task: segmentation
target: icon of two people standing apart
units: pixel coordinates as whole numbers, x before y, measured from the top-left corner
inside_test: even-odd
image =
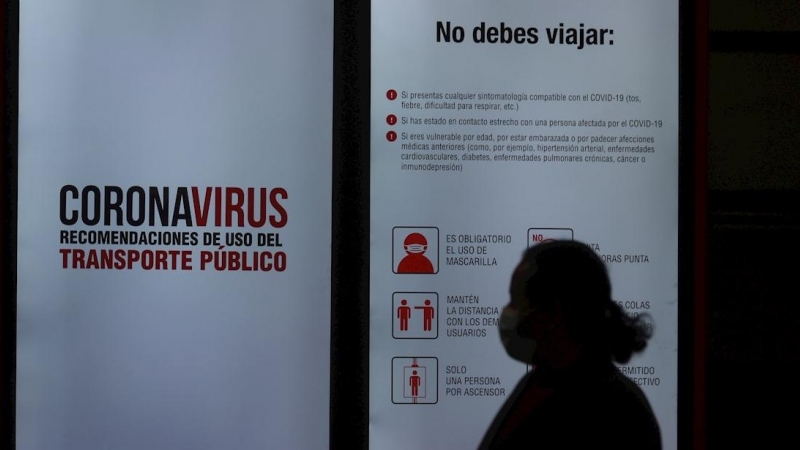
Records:
[[[432,321],[435,315],[435,308],[431,304],[430,298],[424,301],[424,306],[413,306],[414,309],[422,310],[423,316],[423,331],[432,331]],[[411,317],[411,308],[408,304],[407,300],[403,299],[400,306],[397,309],[397,317],[399,321],[400,331],[408,331],[408,322]]]

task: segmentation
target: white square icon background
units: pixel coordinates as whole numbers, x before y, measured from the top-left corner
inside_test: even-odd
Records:
[[[392,231],[392,269],[395,274],[434,274],[439,272],[439,230],[435,227],[394,227]]]
[[[434,357],[394,357],[392,361],[392,402],[396,404],[434,404],[438,402],[438,359]]]
[[[527,246],[530,247],[551,240],[574,240],[574,233],[572,229],[566,228],[530,228],[528,231]]]
[[[392,298],[392,336],[396,339],[436,339],[438,335],[438,325],[440,314],[438,304],[438,294],[433,292],[394,292]]]

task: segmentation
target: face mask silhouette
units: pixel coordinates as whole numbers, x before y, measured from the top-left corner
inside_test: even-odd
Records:
[[[520,336],[518,329],[521,319],[519,311],[516,308],[508,306],[504,308],[498,321],[498,327],[502,343],[506,351],[511,358],[526,364],[531,364],[537,347],[536,341],[530,338]]]
[[[423,253],[427,250],[426,249],[427,246],[419,244],[410,244],[412,245],[407,245],[405,246],[405,250],[410,253]]]

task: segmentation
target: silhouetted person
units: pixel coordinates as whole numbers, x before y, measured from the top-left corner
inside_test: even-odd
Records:
[[[602,260],[585,244],[569,241],[554,241],[537,245],[527,250],[512,276],[509,303],[504,309],[499,322],[501,339],[509,355],[520,362],[532,365],[533,370],[522,379],[498,413],[480,445],[480,449],[630,449],[642,450],[661,449],[661,439],[657,421],[643,392],[614,366],[613,362],[624,363],[635,353],[645,348],[649,334],[642,321],[632,319],[612,300],[609,276]]]

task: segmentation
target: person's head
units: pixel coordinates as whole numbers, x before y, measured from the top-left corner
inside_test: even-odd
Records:
[[[517,359],[553,363],[553,359],[569,360],[587,357],[609,359],[622,363],[627,362],[633,353],[643,350],[649,336],[643,323],[627,316],[619,305],[612,300],[610,279],[604,263],[592,249],[583,243],[571,241],[549,241],[528,249],[513,273],[510,290],[511,299],[501,318],[501,331],[508,353]]]
[[[404,247],[405,251],[409,254],[424,254],[427,249],[427,240],[423,234],[414,232],[410,234],[405,238],[404,243]]]

